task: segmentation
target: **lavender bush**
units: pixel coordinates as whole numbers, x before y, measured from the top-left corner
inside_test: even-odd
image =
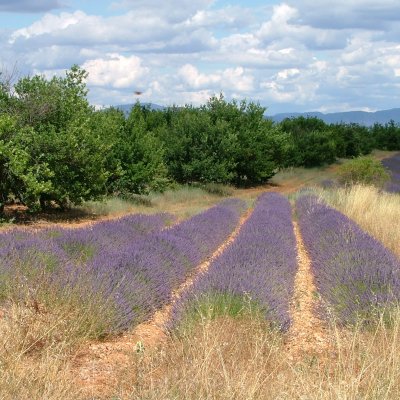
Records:
[[[400,153],[389,158],[382,160],[382,164],[391,172],[391,179],[389,183],[387,183],[385,189],[390,192],[396,193],[400,193]]]
[[[74,297],[76,303],[93,302],[93,296],[100,302],[100,294],[89,290],[93,285],[93,274],[85,263],[97,253],[105,252],[119,245],[133,241],[146,234],[160,230],[174,218],[166,213],[148,216],[142,215],[132,215],[110,221],[105,221],[80,229],[50,229],[33,232],[16,229],[0,234],[0,300],[9,299],[26,302],[32,300],[44,302],[51,302],[55,300],[64,301],[68,298]]]
[[[122,330],[149,317],[156,310],[171,300],[171,291],[185,279],[201,261],[210,256],[234,229],[245,206],[245,202],[231,198],[169,229],[149,235],[139,240],[132,242],[123,248],[101,253],[99,257],[95,256],[88,266],[95,279],[91,280],[96,287],[92,291],[104,292],[104,298],[112,299],[116,317],[112,325],[114,330]]]
[[[244,202],[232,199],[224,202],[171,228],[161,230],[172,217],[165,214],[152,216],[134,215],[116,220],[99,223],[87,228],[71,230],[67,229],[52,229],[39,232],[35,234],[17,230],[0,235],[0,275],[3,283],[0,288],[3,297],[16,297],[40,291],[41,295],[50,291],[56,294],[52,297],[74,299],[74,303],[82,307],[90,308],[96,315],[98,325],[96,334],[100,335],[120,331],[147,318],[153,311],[169,301],[172,289],[185,279],[187,275],[200,261],[209,256],[234,228],[244,207]],[[16,277],[19,283],[15,286]]]
[[[253,213],[243,226],[238,236],[225,252],[212,263],[207,273],[201,276],[188,292],[175,304],[171,329],[201,313],[205,304],[214,314],[225,313],[232,315],[239,314],[248,303],[258,311],[262,312],[267,320],[277,325],[284,330],[289,326],[289,301],[293,295],[294,277],[297,269],[296,250],[296,242],[293,229],[290,204],[286,198],[276,193],[267,193],[260,196],[257,201]]]
[[[375,311],[381,307],[397,301],[400,296],[400,262],[393,254],[380,243],[363,231],[351,220],[339,212],[320,202],[316,196],[306,195],[298,198],[296,206],[301,230],[304,240],[312,261],[312,269],[315,276],[316,285],[325,302],[330,306],[339,320],[344,323],[353,323],[360,317],[366,322],[370,321]]]

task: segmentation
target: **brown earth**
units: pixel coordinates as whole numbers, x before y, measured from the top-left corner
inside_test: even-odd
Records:
[[[74,373],[77,385],[81,387],[84,394],[95,398],[101,398],[112,394],[118,383],[119,373],[129,367],[132,356],[136,352],[141,352],[146,348],[155,348],[168,340],[168,334],[165,329],[165,325],[170,319],[173,306],[183,293],[189,289],[201,274],[206,273],[212,261],[221,255],[225,250],[236,238],[242,226],[252,213],[249,209],[241,218],[236,228],[224,243],[213,253],[211,257],[199,265],[191,276],[173,292],[172,301],[154,314],[150,320],[139,325],[132,331],[106,342],[99,342],[91,343],[77,353],[74,360]]]
[[[311,262],[304,244],[298,224],[295,220],[294,223],[294,230],[297,243],[298,259],[298,270],[295,279],[294,295],[290,307],[290,311],[292,322],[288,333],[287,344],[288,357],[292,360],[300,360],[307,356],[325,356],[332,353],[332,338],[329,336],[327,327],[323,320],[319,318],[316,312],[319,303],[318,296],[311,268]]]

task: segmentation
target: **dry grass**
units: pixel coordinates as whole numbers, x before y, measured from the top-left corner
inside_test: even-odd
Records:
[[[12,304],[1,314],[0,323],[0,374],[1,378],[0,391],[0,400],[40,400],[77,399],[79,394],[77,388],[72,385],[72,379],[68,372],[69,368],[69,358],[71,351],[77,343],[76,330],[80,329],[78,325],[80,321],[76,319],[76,325],[70,323],[75,319],[68,318],[61,308],[55,313],[29,306]]]
[[[265,388],[272,385],[279,367],[276,363],[281,347],[282,337],[269,332],[266,323],[253,318],[231,319],[227,317],[220,317],[213,320],[205,319],[195,329],[184,332],[172,339],[168,345],[149,354],[137,355],[133,361],[136,365],[135,373],[130,384],[121,387],[116,397],[123,399],[246,399],[259,398]]]
[[[272,177],[270,181],[273,184],[280,186],[296,186],[298,187],[306,185],[317,185],[326,180],[333,179],[335,176],[335,171],[339,164],[333,164],[328,166],[322,167],[309,168],[299,167],[289,167],[282,170]]]
[[[346,188],[331,190],[320,191],[320,195],[331,205],[343,213],[357,222],[362,228],[384,244],[388,248],[400,258],[400,195],[381,192],[376,187],[358,185]]]
[[[114,217],[125,215],[129,213],[137,213],[150,214],[164,212],[175,214],[180,219],[185,219],[210,207],[221,201],[223,197],[213,193],[209,193],[201,188],[183,186],[175,190],[169,190],[163,193],[151,194],[148,196],[137,196],[136,200],[132,199],[130,200],[113,197],[101,202],[87,202],[80,209],[91,215]]]
[[[352,400],[364,399],[377,400],[396,400],[400,391],[400,351],[399,346],[400,334],[400,313],[397,309],[394,314],[390,328],[380,320],[375,328],[367,332],[356,328],[345,332],[332,325],[332,329],[335,337],[333,353],[320,356],[309,356],[300,361],[293,361],[287,356],[283,335],[269,331],[265,323],[253,318],[234,319],[226,317],[220,317],[214,320],[203,320],[195,330],[184,332],[172,339],[169,344],[156,350],[137,354],[133,357],[131,366],[121,376],[120,386],[115,395],[114,399],[157,400],[161,399],[192,400],[229,400],[233,399],[242,400],[258,399],[333,400],[341,399]]]

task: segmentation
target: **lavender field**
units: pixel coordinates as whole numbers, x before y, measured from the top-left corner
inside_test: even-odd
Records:
[[[387,183],[386,188],[387,191],[395,193],[400,193],[400,153],[388,158],[382,160],[382,164],[390,171],[391,175],[391,179],[389,183]]]
[[[207,257],[224,241],[234,228],[244,207],[244,203],[239,200],[225,200],[220,204],[181,223],[166,229],[166,223],[173,220],[172,216],[166,214],[151,216],[136,215],[96,224],[92,227],[81,229],[50,229],[35,233],[16,230],[1,235],[0,253],[1,297],[22,301],[27,300],[37,302],[44,302],[49,293],[58,298],[71,298],[96,312],[98,320],[98,336],[121,331],[146,319],[157,309],[170,300],[172,289],[184,280],[194,267]]]
[[[228,198],[186,219],[178,220],[173,214],[163,213],[148,215],[135,214],[78,228],[13,229],[0,233],[0,373],[6,377],[9,398],[37,390],[40,395],[31,398],[100,399],[220,398],[257,399],[278,398],[283,389],[290,400],[307,389],[307,398],[346,398],[350,381],[363,381],[368,369],[368,378],[379,390],[396,391],[398,385],[387,386],[380,376],[400,377],[400,358],[395,351],[399,339],[400,313],[396,314],[400,298],[400,259],[394,254],[390,224],[382,224],[378,209],[368,217],[385,235],[376,235],[370,225],[361,226],[315,195],[316,190],[308,189],[290,197],[274,192],[262,193],[253,201]],[[106,383],[112,378],[116,384],[96,393],[90,384],[92,377]],[[391,196],[391,219],[399,214],[395,195],[376,191],[376,196]],[[353,398],[381,398],[366,395],[372,386],[360,384]],[[307,250],[311,269],[298,268]],[[163,325],[156,322],[155,315],[164,313]],[[314,315],[313,326],[301,319]],[[81,362],[82,347],[89,364]],[[294,231],[294,221],[298,221],[300,231]],[[339,196],[351,196],[343,190]],[[49,396],[49,387],[56,394]],[[299,243],[300,234],[305,246]]]
[[[267,193],[260,196],[255,205],[253,213],[244,225],[234,243],[218,258],[211,265],[207,274],[202,275],[195,284],[175,306],[173,323],[177,325],[184,319],[199,317],[202,312],[207,314],[207,307],[213,308],[213,314],[240,314],[246,306],[246,302],[250,302],[252,307],[262,313],[266,319],[282,330],[286,330],[290,324],[289,307],[289,302],[293,294],[295,273],[297,265],[296,254],[296,241],[294,236],[290,204],[285,197],[276,193]]]
[[[400,260],[379,242],[363,231],[354,222],[344,215],[320,201],[317,197],[310,195],[304,195],[299,197],[296,203],[296,209],[299,219],[301,232],[312,261],[312,268],[318,290],[325,303],[323,310],[326,314],[326,308],[332,308],[335,315],[344,323],[354,323],[361,319],[370,322],[379,309],[390,304],[396,304],[400,298]]]

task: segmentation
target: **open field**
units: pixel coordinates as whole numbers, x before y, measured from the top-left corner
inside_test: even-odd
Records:
[[[188,188],[149,197],[146,205],[128,202],[87,205],[77,223],[36,221],[28,229],[7,227],[0,235],[0,399],[86,399],[397,399],[400,391],[400,224],[400,196],[363,186],[301,189],[334,178],[336,165],[321,170],[284,171],[277,175],[273,185],[250,189],[225,189],[223,194]]]

